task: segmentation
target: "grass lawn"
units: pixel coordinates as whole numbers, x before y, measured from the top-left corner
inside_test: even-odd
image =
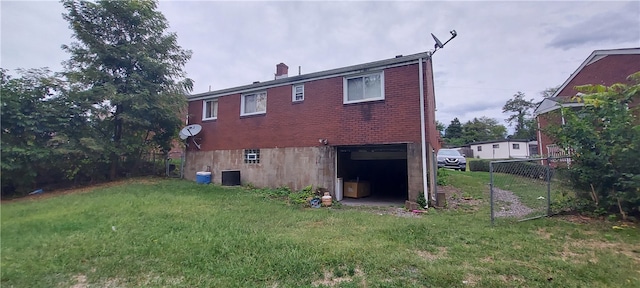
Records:
[[[343,287],[640,287],[640,230],[635,226],[611,222],[589,221],[585,224],[569,221],[565,218],[550,218],[490,226],[487,189],[488,173],[450,171],[449,183],[483,203],[477,209],[433,210],[419,217],[403,217],[382,213],[376,208],[299,208],[243,188],[227,188],[211,185],[206,186],[183,180],[141,179],[88,191],[32,200],[2,202],[1,213],[1,287]]]

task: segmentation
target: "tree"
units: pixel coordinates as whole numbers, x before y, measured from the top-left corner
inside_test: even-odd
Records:
[[[448,125],[445,131],[445,138],[451,139],[460,138],[462,135],[462,127],[461,123],[457,117],[451,121],[449,127]]]
[[[608,87],[600,85],[586,85],[575,88],[586,95],[574,97],[585,105],[580,109],[562,108],[566,125],[551,127],[547,133],[556,139],[557,144],[571,153],[572,159],[569,175],[572,184],[584,192],[577,195],[592,202],[594,209],[606,212],[618,211],[625,218],[629,215],[640,216],[640,166],[637,162],[640,157],[640,110],[638,106],[632,108],[632,102],[637,104],[640,97],[640,71],[628,77],[632,85],[616,84]]]
[[[486,117],[482,117],[478,118],[475,118],[472,120],[465,123],[462,128],[462,138],[466,144],[474,142],[504,139],[507,131],[505,126],[497,123],[499,122],[495,119]]]
[[[555,86],[557,87],[551,87],[547,88],[539,93],[543,96],[545,98],[549,98],[551,97],[559,90],[560,86]]]
[[[510,115],[506,120],[510,126],[515,124],[515,132],[510,138],[525,139],[536,139],[536,133],[537,125],[533,119],[531,110],[535,108],[537,104],[533,99],[527,100],[525,98],[525,94],[519,91],[513,95],[513,98],[508,100],[502,109],[502,113],[511,113]]]
[[[441,136],[443,135],[445,129],[445,125],[441,122],[437,120],[436,121],[436,128]]]
[[[2,159],[1,163],[2,195],[6,196],[26,193],[42,184],[53,182],[60,183],[75,183],[79,175],[92,179],[100,172],[102,153],[96,136],[92,132],[90,123],[84,110],[69,98],[68,83],[62,80],[59,76],[45,68],[16,71],[19,77],[11,78],[4,69],[0,69],[1,79],[1,107],[2,134],[1,141]]]
[[[93,126],[106,141],[101,141],[104,152],[109,154],[110,178],[114,179],[118,174],[120,158],[134,159],[137,164],[143,152],[155,150],[168,152],[181,124],[179,113],[185,106],[184,94],[192,90],[192,79],[186,78],[182,69],[191,56],[191,51],[182,49],[177,43],[176,33],[167,33],[168,23],[164,16],[157,10],[157,2],[148,0],[130,1],[110,1],[102,0],[94,2],[71,0],[62,0],[63,5],[68,12],[62,16],[69,22],[76,42],[61,47],[72,55],[66,63],[66,76],[71,82],[73,99],[85,110]]]

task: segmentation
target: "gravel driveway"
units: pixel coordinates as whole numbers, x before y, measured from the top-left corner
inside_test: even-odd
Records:
[[[520,202],[519,198],[510,191],[504,190],[498,188],[494,188],[495,213],[495,217],[522,217],[536,211],[526,206]]]

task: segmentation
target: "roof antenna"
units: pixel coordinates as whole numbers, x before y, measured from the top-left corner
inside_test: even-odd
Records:
[[[437,50],[441,49],[449,42],[454,38],[457,36],[457,32],[455,30],[451,30],[450,33],[452,36],[447,41],[443,43],[432,33],[431,34],[436,43],[435,42],[434,48],[432,51],[428,51],[429,56],[430,55],[433,55]]]

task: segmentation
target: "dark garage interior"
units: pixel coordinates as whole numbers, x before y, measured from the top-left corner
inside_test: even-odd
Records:
[[[337,170],[337,177],[343,179],[343,183],[352,182],[369,182],[368,188],[371,195],[356,199],[362,199],[380,201],[391,201],[395,202],[407,200],[408,196],[407,148],[405,144],[395,144],[393,145],[380,145],[348,146],[338,147]],[[349,199],[346,195],[344,199]]]

